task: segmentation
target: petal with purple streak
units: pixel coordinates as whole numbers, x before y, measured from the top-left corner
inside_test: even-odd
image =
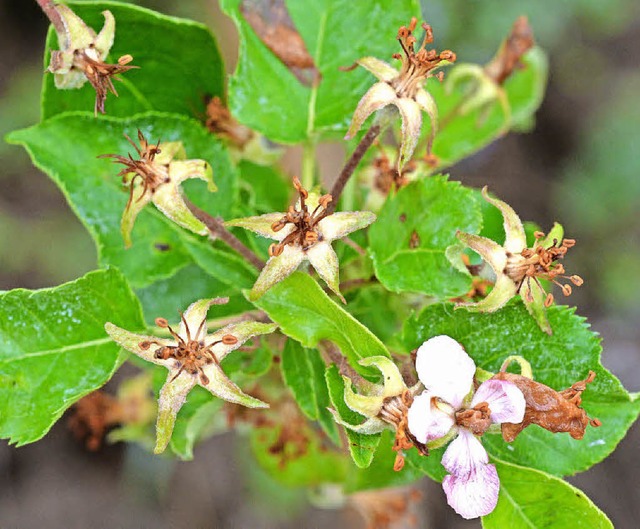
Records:
[[[495,466],[490,464],[480,466],[468,476],[462,477],[454,475],[447,475],[443,481],[443,488],[446,494],[448,504],[461,516],[466,519],[470,519],[487,515],[493,511],[498,501],[500,482]]]
[[[479,439],[474,436],[471,432],[465,429],[460,429],[459,434],[453,442],[451,442],[444,454],[441,463],[448,472],[459,477],[464,478],[471,475],[484,465],[488,464],[488,457],[487,453]]]
[[[474,396],[471,405],[473,407],[483,402],[487,403],[491,412],[491,420],[495,423],[519,423],[523,421],[526,404],[524,396],[521,390],[511,382],[498,380],[488,380],[481,384]]]

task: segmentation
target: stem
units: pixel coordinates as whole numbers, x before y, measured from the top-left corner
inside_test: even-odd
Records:
[[[55,6],[52,0],[35,0],[41,8],[44,13],[48,18],[56,31],[59,35],[64,35],[65,31],[65,26],[63,20]]]
[[[305,189],[312,189],[315,179],[316,151],[316,144],[314,140],[310,139],[307,143],[304,144],[303,152],[301,181],[302,185]]]
[[[374,124],[362,139],[343,168],[332,188],[330,193],[333,199],[329,204],[327,210],[329,214],[334,211],[346,184],[367,151],[382,130],[380,124]]]
[[[321,341],[322,349],[325,353],[330,363],[334,364],[338,367],[340,374],[349,377],[358,387],[362,384],[368,384],[368,382],[351,366],[338,348],[332,343],[327,340]]]
[[[233,249],[240,254],[249,262],[259,270],[263,269],[265,264],[255,253],[246,246],[225,227],[221,219],[212,216],[189,201],[185,199],[185,202],[191,211],[208,229],[213,236],[220,239]]]

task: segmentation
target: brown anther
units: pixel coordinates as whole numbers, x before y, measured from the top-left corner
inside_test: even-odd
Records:
[[[277,232],[284,228],[284,226],[287,224],[281,220],[278,221],[273,223],[271,226],[272,231]]]
[[[416,17],[412,17],[408,28],[410,32],[412,32],[416,29],[417,25],[417,19]],[[423,24],[424,26],[424,23]]]
[[[307,231],[304,236],[305,242],[305,244],[311,245],[312,244],[318,241],[318,235],[316,232],[312,231]]]
[[[567,297],[571,295],[572,291],[571,285],[565,284],[561,286],[561,287],[563,294]]]
[[[566,248],[570,248],[576,245],[576,240],[574,239],[563,239],[562,246]]]
[[[553,294],[549,293],[548,293],[546,297],[544,302],[544,306],[548,308],[552,305],[554,301],[554,297]],[[532,298],[531,300],[528,301],[532,301]]]
[[[139,343],[139,347],[144,350],[148,350],[150,348],[151,344],[151,342],[147,341],[143,341]]]
[[[164,318],[159,317],[155,319],[155,323],[158,327],[163,328],[168,328],[169,326],[168,321]]]
[[[319,204],[322,208],[327,209],[328,205],[332,202],[333,199],[331,194],[328,194],[321,196],[319,200]]]
[[[200,380],[203,385],[208,385],[210,381],[210,380],[206,375],[204,372],[200,372]]]
[[[541,231],[535,231],[534,234],[534,238],[537,240],[541,239],[545,237],[545,233]]]
[[[237,344],[238,340],[235,336],[231,335],[227,334],[229,335],[224,335],[222,338],[222,343],[226,345],[232,345]]]
[[[282,254],[284,247],[280,244],[279,244],[274,243],[269,246],[268,252],[271,257],[276,257]]]
[[[125,65],[133,61],[133,59],[132,55],[128,54],[121,56],[117,61],[120,66]]]

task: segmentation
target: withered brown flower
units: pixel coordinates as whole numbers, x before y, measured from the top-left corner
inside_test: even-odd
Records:
[[[582,400],[582,393],[588,384],[593,381],[596,376],[596,372],[590,371],[586,379],[577,382],[567,389],[559,392],[543,384],[521,375],[501,371],[492,378],[494,379],[508,381],[517,386],[522,392],[525,398],[526,405],[524,418],[522,422],[517,424],[505,423],[501,425],[503,438],[508,442],[512,442],[522,431],[531,424],[535,424],[553,433],[567,432],[575,439],[583,439],[587,425],[598,427],[602,423],[597,419],[590,419],[584,409],[580,407]]]

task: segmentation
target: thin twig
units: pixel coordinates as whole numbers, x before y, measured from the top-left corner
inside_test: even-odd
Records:
[[[362,385],[370,384],[350,365],[337,346],[327,340],[323,340],[321,343],[322,349],[325,353],[329,361],[337,366],[340,374],[346,376],[351,379],[358,388]]]
[[[339,284],[339,288],[340,292],[363,286],[365,286],[379,283],[375,277],[369,278],[359,278],[347,280]]]
[[[253,251],[246,246],[225,227],[221,219],[214,217],[197,207],[196,205],[185,199],[185,202],[191,211],[209,230],[212,236],[220,239],[233,249],[240,254],[249,262],[259,270],[263,269],[265,264]]]
[[[64,34],[65,30],[65,26],[60,14],[56,8],[52,0],[35,0],[41,8],[44,13],[48,18],[58,34]]]
[[[330,192],[332,199],[327,208],[328,214],[333,213],[346,184],[353,173],[369,148],[380,133],[381,131],[381,126],[375,123],[365,135],[360,142],[343,168],[332,188]]]

